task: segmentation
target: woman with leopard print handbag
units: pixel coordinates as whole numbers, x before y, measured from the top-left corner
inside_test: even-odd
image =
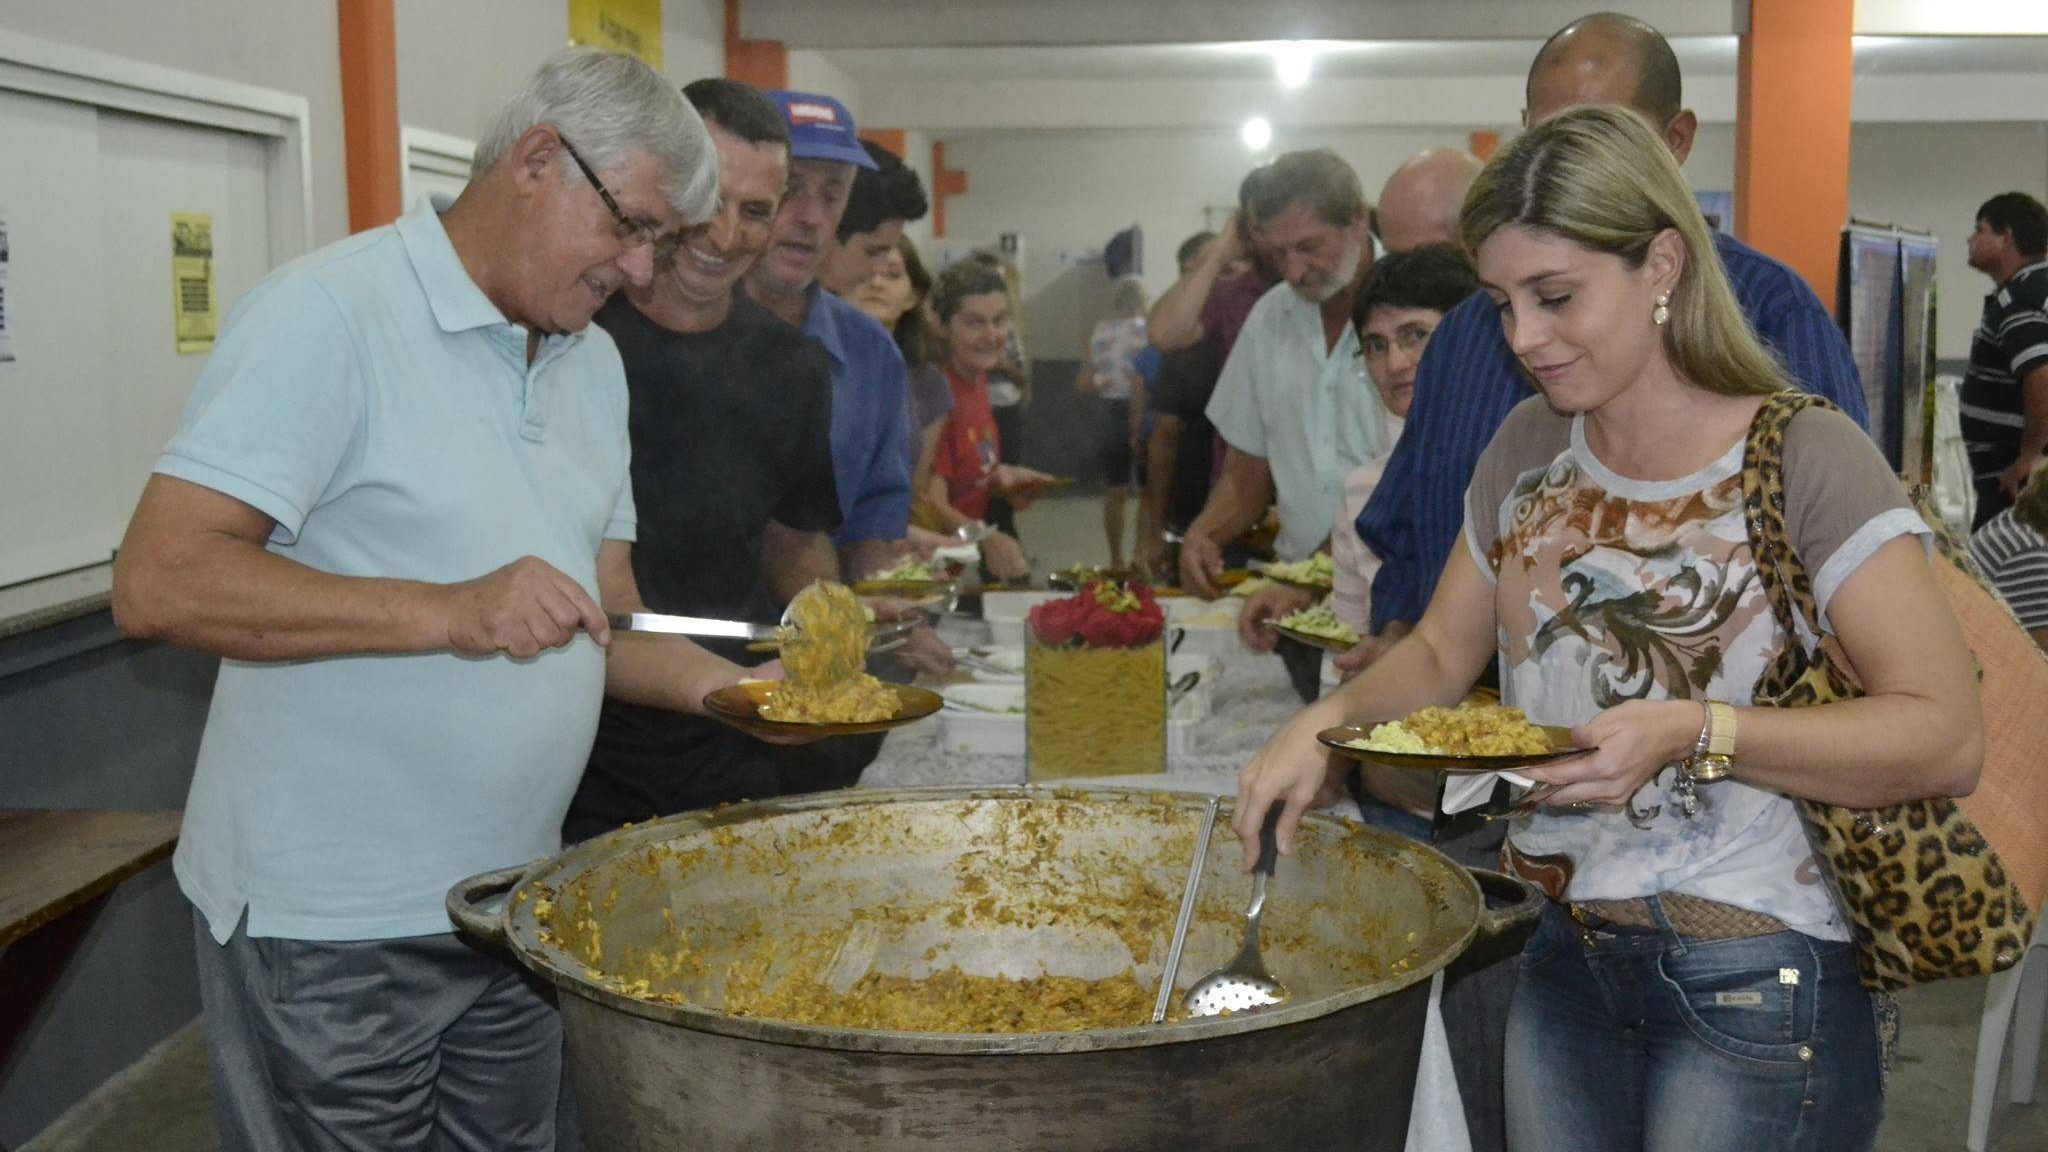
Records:
[[[1282,852],[1298,816],[1332,780],[1316,732],[1456,703],[1489,662],[1499,661],[1503,698],[1540,723],[1568,725],[1587,754],[1524,770],[1536,782],[1510,827],[1509,858],[1554,897],[1522,958],[1505,1059],[1510,1147],[1520,1150],[1868,1150],[1882,1114],[1877,1027],[1852,940],[1800,821],[1804,800],[1862,809],[1973,790],[1985,742],[1969,650],[1927,556],[1926,530],[1867,435],[1836,411],[1803,410],[1783,423],[1782,505],[1789,543],[1810,568],[1815,622],[1861,673],[1863,695],[1808,708],[1749,707],[1772,662],[1798,630],[1772,612],[1744,510],[1744,458],[1752,427],[1790,383],[1747,326],[1687,184],[1653,131],[1625,109],[1585,106],[1539,123],[1495,156],[1468,193],[1461,226],[1507,339],[1540,393],[1514,410],[1482,457],[1468,492],[1465,535],[1417,629],[1359,676],[1285,725],[1241,774],[1238,812],[1259,814],[1283,798]]]

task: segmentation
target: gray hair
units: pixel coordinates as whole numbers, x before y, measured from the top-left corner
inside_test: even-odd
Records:
[[[471,177],[479,176],[508,154],[522,135],[539,124],[553,125],[595,171],[614,171],[638,152],[645,152],[661,166],[664,196],[674,211],[691,225],[708,220],[716,210],[719,176],[715,148],[702,121],[677,88],[643,62],[626,54],[585,47],[571,47],[553,53],[533,74],[523,89],[498,111],[475,148]],[[570,157],[562,157],[566,179],[582,179]]]

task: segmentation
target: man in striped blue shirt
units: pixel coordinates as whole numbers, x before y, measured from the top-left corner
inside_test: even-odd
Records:
[[[1361,536],[1382,563],[1371,590],[1371,626],[1382,648],[1408,631],[1425,609],[1462,525],[1464,493],[1481,453],[1511,409],[1534,391],[1506,342],[1497,312],[1485,294],[1476,294],[1443,317],[1423,355],[1408,420],[1378,488],[1356,522]],[[1671,48],[1655,28],[1626,17],[1603,13],[1568,24],[1539,51],[1528,78],[1524,123],[1535,123],[1574,105],[1624,104],[1655,126],[1681,164],[1692,146],[1697,118],[1681,105],[1679,69]],[[1795,383],[1836,403],[1867,428],[1867,410],[1859,376],[1842,333],[1811,289],[1788,267],[1719,232],[1715,244],[1740,304],[1759,336],[1782,357]]]

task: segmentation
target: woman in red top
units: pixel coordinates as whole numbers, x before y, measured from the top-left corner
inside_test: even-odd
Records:
[[[947,268],[933,286],[930,300],[944,349],[943,365],[955,403],[942,429],[925,496],[949,529],[980,523],[986,514],[991,491],[1000,492],[1019,508],[1054,478],[1037,470],[1000,463],[1000,439],[987,394],[987,373],[1003,359],[1009,331],[1007,290],[1001,274],[975,260],[962,260]],[[996,531],[982,540],[982,556],[992,575],[1002,579],[1017,579],[1029,575],[1029,563],[1015,539]]]

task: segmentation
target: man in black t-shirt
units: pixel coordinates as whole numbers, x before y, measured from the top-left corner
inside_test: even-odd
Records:
[[[656,276],[647,288],[621,292],[595,319],[616,343],[626,371],[630,402],[631,474],[639,521],[632,562],[642,595],[651,611],[773,622],[793,590],[763,569],[764,537],[773,526],[815,536],[821,548],[840,517],[830,444],[831,394],[826,351],[734,288],[767,245],[788,171],[788,134],[781,113],[760,93],[732,80],[693,82],[684,93],[704,118],[720,158],[721,204],[713,221],[657,242]],[[564,840],[578,841],[630,822],[726,802],[777,795],[781,752],[713,721],[606,700],[589,762],[564,824]],[[620,636],[618,643],[665,643],[663,639]],[[729,646],[722,654],[744,660],[745,654]]]
[[[1974,526],[1980,526],[2011,504],[2048,448],[2048,207],[2022,192],[2007,192],[1991,198],[1979,209],[1968,245],[1968,262],[1993,280],[1997,288],[1986,297],[1982,319],[1973,336],[1969,363],[1961,394],[1962,431],[1970,455],[1977,496]]]

